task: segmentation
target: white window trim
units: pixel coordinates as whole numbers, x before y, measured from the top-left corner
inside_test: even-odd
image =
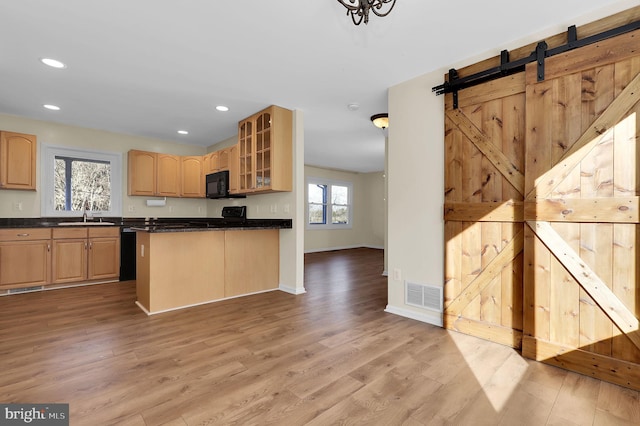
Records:
[[[41,176],[40,176],[42,192],[41,197],[41,217],[83,217],[83,211],[63,211],[55,210],[54,201],[54,181],[55,157],[59,156],[90,159],[88,160],[108,161],[111,166],[111,210],[99,212],[92,212],[93,215],[109,217],[120,217],[122,210],[122,153],[102,151],[90,149],[73,148],[43,144],[41,146]]]
[[[305,222],[307,230],[339,230],[352,229],[353,225],[353,182],[337,180],[327,178],[311,177],[307,177],[305,185]],[[309,184],[335,185],[348,187],[348,196],[349,216],[347,224],[335,224],[331,223],[323,224],[309,224],[309,207],[308,188]],[[330,210],[332,204],[328,202],[328,209]]]

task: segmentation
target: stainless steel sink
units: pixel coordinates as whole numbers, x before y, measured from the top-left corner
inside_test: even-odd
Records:
[[[116,225],[112,222],[61,222],[57,224],[60,226],[111,226]]]

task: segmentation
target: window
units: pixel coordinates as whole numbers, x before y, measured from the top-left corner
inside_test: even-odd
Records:
[[[81,216],[86,208],[94,214],[108,216],[121,216],[121,153],[113,153],[66,148],[43,145],[42,162],[43,166],[41,211],[43,216]]]
[[[352,222],[352,184],[348,182],[331,181],[326,179],[310,178],[307,181],[307,229],[338,229],[351,228]]]

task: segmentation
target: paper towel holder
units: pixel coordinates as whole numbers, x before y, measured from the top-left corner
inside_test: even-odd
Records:
[[[162,207],[166,206],[166,197],[162,198],[164,199],[147,199],[146,201],[146,205],[149,207]]]

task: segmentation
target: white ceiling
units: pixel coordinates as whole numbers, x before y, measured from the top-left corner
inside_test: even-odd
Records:
[[[60,123],[207,146],[236,135],[237,121],[271,104],[304,111],[306,164],[360,172],[381,171],[384,164],[384,135],[369,122],[370,115],[387,111],[387,88],[436,69],[446,69],[457,62],[484,52],[498,53],[512,41],[549,29],[564,31],[578,17],[614,6],[621,10],[630,3],[615,0],[459,1],[399,0],[389,16],[382,18],[372,16],[368,25],[355,26],[346,15],[346,9],[335,0],[216,1],[212,0],[5,0],[0,3],[0,112]],[[64,71],[48,68],[37,59],[51,56],[69,65]],[[219,113],[213,108],[220,103],[231,107],[228,113]],[[56,112],[41,108],[47,102],[63,108]],[[355,101],[361,108],[354,113],[346,106]],[[191,132],[187,137],[176,134],[179,128]]]

